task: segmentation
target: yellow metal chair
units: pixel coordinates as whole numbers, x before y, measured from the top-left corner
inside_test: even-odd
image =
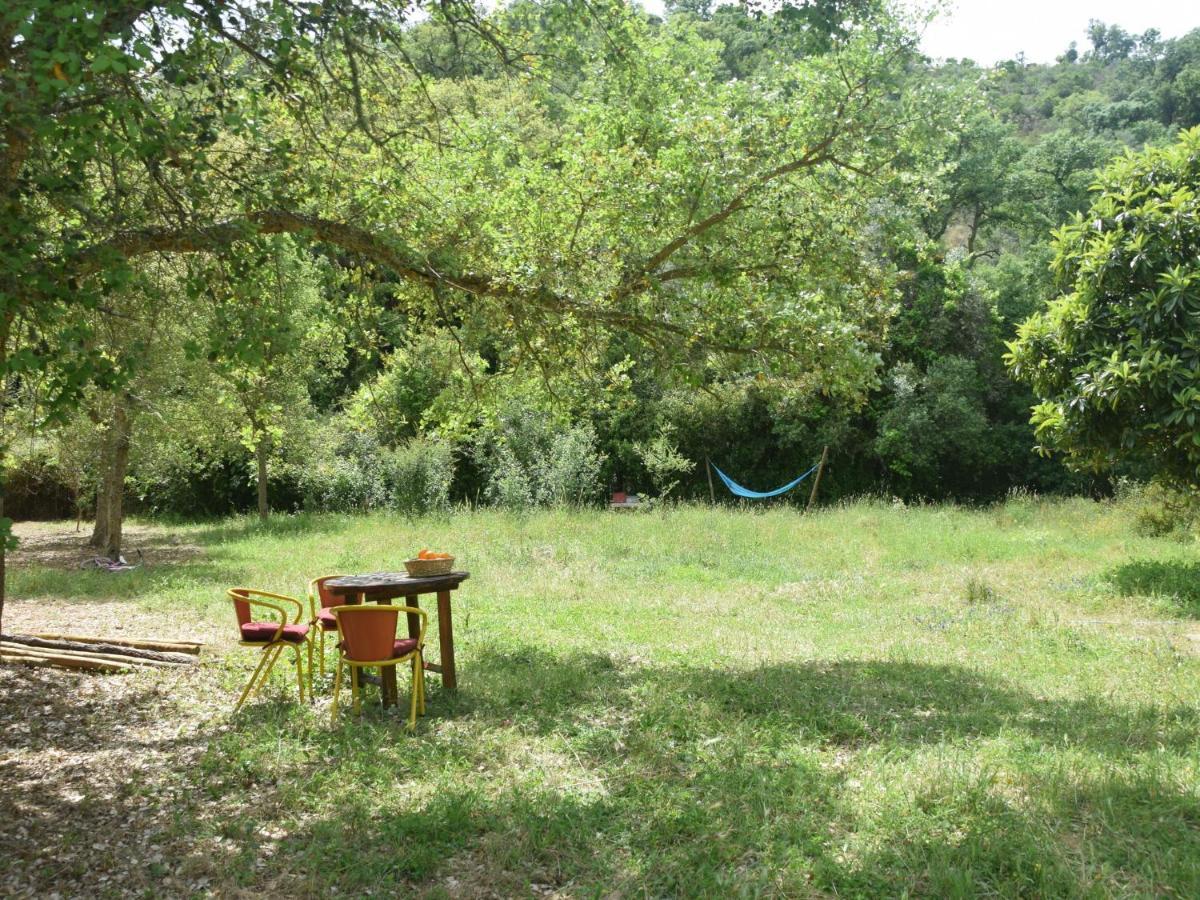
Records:
[[[304,702],[305,696],[303,670],[300,649],[302,644],[308,647],[311,695],[312,642],[309,635],[309,626],[299,622],[303,608],[299,600],[288,596],[255,589],[231,588],[227,593],[234,605],[240,632],[240,645],[261,648],[262,654],[259,662],[237,703],[235,712],[239,710],[252,693],[256,693],[266,681],[283,649],[290,646],[294,650],[300,702]],[[278,616],[277,621],[255,621],[252,614],[255,608],[266,609]],[[294,618],[289,622],[288,607],[294,607]]]
[[[335,595],[325,589],[325,583],[333,578],[345,577],[341,575],[327,575],[310,580],[308,587],[308,596],[310,612],[310,627],[315,635],[319,635],[319,671],[321,676],[325,675],[326,650],[325,637],[327,631],[338,631],[337,617],[332,612],[333,607],[344,604],[346,599],[341,595]],[[312,675],[310,662],[310,687]],[[314,636],[310,640],[317,640]]]
[[[354,713],[361,714],[359,678],[353,676],[359,668],[395,666],[407,662],[411,663],[412,681],[409,728],[414,730],[418,713],[424,715],[425,707],[423,649],[428,617],[424,611],[415,607],[365,604],[332,607],[342,637],[333,693],[332,716],[336,722],[339,708],[339,698],[344,668],[350,667]],[[418,615],[421,620],[417,639],[395,637],[401,613]]]

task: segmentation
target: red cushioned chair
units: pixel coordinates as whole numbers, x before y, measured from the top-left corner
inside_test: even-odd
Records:
[[[342,639],[338,645],[340,652],[334,687],[332,714],[336,721],[343,669],[350,666],[354,713],[361,713],[359,679],[353,676],[357,668],[394,666],[410,661],[412,670],[412,689],[409,728],[415,729],[417,713],[425,714],[424,675],[422,654],[428,617],[424,610],[414,607],[367,604],[337,606],[332,608]],[[397,638],[396,631],[401,613],[419,615],[420,626],[417,638]]]
[[[324,587],[328,580],[346,576],[338,575],[327,575],[310,580],[308,587],[308,596],[310,611],[310,627],[315,635],[319,635],[318,665],[321,676],[325,676],[325,633],[338,630],[337,620],[332,611],[333,607],[347,603],[345,596],[333,594]],[[310,686],[312,674],[310,670]]]
[[[257,692],[266,681],[278,657],[286,646],[294,650],[300,702],[305,700],[304,680],[300,649],[302,644],[308,647],[310,679],[313,653],[309,626],[299,622],[303,609],[299,600],[288,596],[249,588],[232,588],[227,593],[234,605],[239,625],[240,645],[261,648],[262,652],[259,662],[237,703],[235,711],[239,710],[252,692]],[[270,610],[277,621],[256,621],[252,614],[255,608]],[[294,606],[294,618],[290,623],[286,606]]]

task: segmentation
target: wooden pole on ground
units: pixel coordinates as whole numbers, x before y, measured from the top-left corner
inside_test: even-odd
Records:
[[[29,636],[46,640],[96,644],[104,644],[168,652],[199,654],[202,644],[198,642],[108,638],[102,637],[52,633],[37,633]]]
[[[54,660],[88,660],[114,667],[127,669],[138,668],[179,668],[185,664],[174,662],[133,657],[117,654],[49,648],[12,644],[6,640],[0,647],[0,656],[8,657],[12,656],[48,658]]]
[[[708,456],[705,457],[707,479],[710,492],[710,503],[715,506],[715,494],[712,475],[711,463]]]
[[[35,636],[21,635],[5,635],[0,639],[0,643],[18,645],[49,650],[120,656],[134,659],[179,664],[194,664],[198,661],[195,655],[185,653],[160,651],[109,643],[93,643],[74,640],[48,639]]]
[[[813,485],[808,501],[806,509],[811,509],[815,503],[820,482],[827,459],[828,451],[828,446],[825,445],[818,466]]]

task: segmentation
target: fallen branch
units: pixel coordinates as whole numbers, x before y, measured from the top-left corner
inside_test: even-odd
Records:
[[[42,639],[47,640],[114,645],[151,650],[198,655],[203,644],[199,642],[158,640],[124,639],[52,633],[38,633],[31,636]]]
[[[91,643],[73,639],[49,639],[38,636],[18,635],[0,635],[0,641],[33,647],[74,652],[82,652],[105,655],[117,655],[134,659],[186,665],[197,663],[196,657],[185,653],[160,651],[137,648],[111,642]]]
[[[69,669],[98,671],[105,672],[118,672],[128,670],[132,666],[105,662],[92,659],[63,656],[42,656],[6,649],[0,649],[0,663],[47,667],[51,666]]]
[[[91,660],[126,669],[139,667],[156,668],[176,668],[181,665],[175,662],[154,660],[130,657],[119,654],[96,653],[56,648],[46,648],[9,644],[6,640],[0,647],[4,652],[32,656],[51,658],[66,658]]]

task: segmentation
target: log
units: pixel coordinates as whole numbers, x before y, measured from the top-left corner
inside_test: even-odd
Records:
[[[51,639],[25,635],[2,635],[0,642],[11,643],[53,650],[72,651],[106,655],[117,655],[134,659],[186,665],[197,663],[196,657],[182,653],[167,653],[130,647],[109,643],[86,643],[74,641]]]
[[[135,658],[114,654],[95,653],[54,648],[45,648],[8,644],[6,640],[0,647],[4,652],[43,657],[88,659],[124,668],[146,667],[153,668],[179,668],[179,663]]]
[[[100,644],[105,644],[166,652],[184,653],[198,655],[204,644],[198,642],[159,640],[125,639],[53,633],[38,633],[31,636],[41,639],[74,642]]]
[[[131,667],[84,658],[29,655],[6,650],[0,650],[0,663],[34,666],[58,667],[67,669],[88,670],[107,672],[118,672],[126,670]]]

